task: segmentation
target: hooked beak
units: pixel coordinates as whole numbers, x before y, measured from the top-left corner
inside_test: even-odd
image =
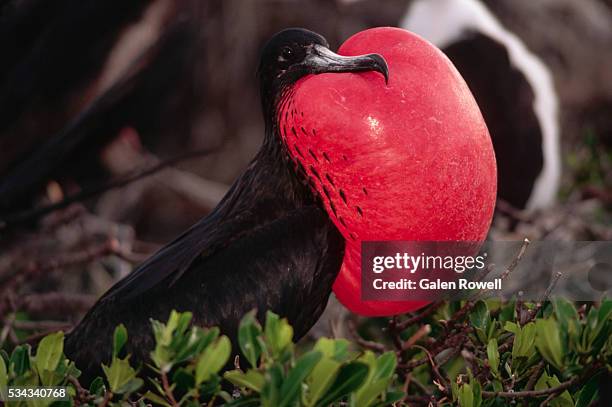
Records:
[[[389,73],[387,63],[381,55],[377,54],[371,54],[355,56],[342,56],[333,52],[328,48],[317,44],[313,46],[312,50],[303,62],[309,69],[311,73],[315,74],[331,72],[355,72],[376,71],[380,73],[384,76],[386,85],[388,83]]]

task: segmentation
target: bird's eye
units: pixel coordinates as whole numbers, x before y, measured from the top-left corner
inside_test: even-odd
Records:
[[[287,59],[291,59],[293,56],[293,51],[291,47],[285,46],[287,47],[283,47],[282,52],[282,54],[283,58]]]

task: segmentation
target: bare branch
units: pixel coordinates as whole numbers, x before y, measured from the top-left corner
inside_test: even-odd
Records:
[[[203,156],[215,151],[217,149],[206,149],[192,152],[162,161],[149,168],[136,170],[124,176],[115,178],[103,184],[88,188],[67,197],[56,203],[6,215],[0,218],[0,230],[35,219],[57,210],[64,208],[73,203],[80,202],[106,191],[122,187],[128,184],[154,174],[163,169],[169,166],[175,165],[179,162],[194,158]]]

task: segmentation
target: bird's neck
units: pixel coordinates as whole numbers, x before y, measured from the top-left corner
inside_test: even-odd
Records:
[[[260,150],[243,173],[235,182],[218,207],[216,212],[220,219],[232,218],[237,215],[249,213],[260,222],[264,222],[278,218],[289,212],[302,207],[320,203],[309,184],[307,179],[296,165],[290,158],[278,134],[276,122],[266,123],[266,135],[262,146]]]
[[[292,159],[284,143],[280,133],[279,122],[277,115],[286,103],[290,102],[292,92],[290,87],[285,87],[277,92],[262,92],[262,100],[265,122],[265,137],[260,150],[244,172],[236,181],[216,209],[214,217],[220,221],[245,217],[258,224],[264,223],[279,218],[292,211],[305,206],[316,205],[324,207],[310,180],[305,174],[299,162]]]

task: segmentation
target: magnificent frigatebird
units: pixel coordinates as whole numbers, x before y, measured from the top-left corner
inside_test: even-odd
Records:
[[[65,352],[84,373],[85,380],[99,372],[101,362],[108,362],[111,356],[112,334],[114,327],[123,322],[131,338],[126,350],[132,355],[132,361],[146,361],[153,345],[149,319],[166,320],[171,310],[192,311],[194,323],[204,326],[218,325],[229,337],[235,337],[239,320],[249,310],[257,308],[262,318],[266,310],[271,310],[287,318],[294,327],[296,338],[303,336],[317,320],[325,307],[334,281],[342,263],[345,241],[329,217],[300,166],[290,158],[280,135],[277,116],[278,108],[291,97],[292,86],[303,76],[328,72],[378,71],[387,78],[388,68],[383,58],[376,54],[346,57],[333,53],[322,36],[304,29],[287,29],[275,35],[264,47],[259,66],[262,105],[265,121],[265,137],[260,151],[213,212],[163,248],[105,293],[66,339]]]

